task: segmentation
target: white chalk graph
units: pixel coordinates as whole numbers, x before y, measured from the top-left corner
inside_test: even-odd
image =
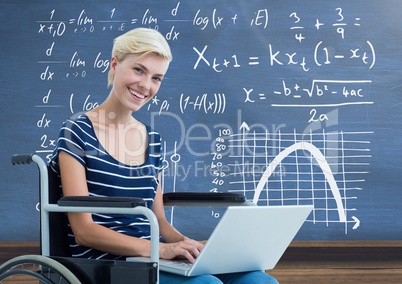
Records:
[[[318,223],[343,223],[346,235],[348,230],[348,223],[352,223],[353,229],[359,228],[360,222],[356,214],[357,209],[355,206],[358,192],[362,190],[371,156],[367,136],[373,132],[319,132],[297,133],[295,129],[293,132],[262,133],[245,131],[241,133],[230,135],[228,144],[232,147],[230,158],[230,183],[232,192],[241,192],[254,202],[263,205],[314,204],[314,209],[309,222]]]
[[[289,156],[293,152],[300,150],[308,150],[315,159],[319,165],[329,184],[334,198],[337,205],[339,219],[342,223],[346,221],[346,217],[344,209],[341,198],[340,191],[335,180],[333,173],[329,165],[324,156],[319,149],[312,144],[307,142],[298,142],[288,147],[280,152],[268,166],[258,184],[254,194],[253,202],[257,203],[262,190],[269,177],[273,174],[276,168],[281,162],[285,158]]]
[[[225,191],[241,193],[258,205],[285,205],[312,204],[315,208],[307,221],[314,224],[323,223],[327,226],[336,223],[342,224],[346,235],[349,228],[356,229],[361,225],[358,216],[357,200],[359,193],[363,188],[371,157],[370,143],[367,138],[374,132],[330,132],[326,131],[301,133],[277,131],[269,132],[259,132],[242,129],[241,133],[228,135],[225,139],[227,147],[227,151],[220,160],[226,180],[221,188],[213,188],[221,191]],[[162,186],[166,183],[165,176],[169,176],[168,188],[175,192],[177,187],[181,187],[181,181],[176,180],[180,174],[181,158],[175,141],[173,152],[166,156],[166,142],[163,148],[164,170],[169,173],[162,175]],[[168,214],[173,225],[175,217],[175,211],[173,207]]]

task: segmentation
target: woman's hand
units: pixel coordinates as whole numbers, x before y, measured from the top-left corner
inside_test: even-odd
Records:
[[[159,250],[160,258],[165,259],[172,259],[178,257],[184,257],[192,263],[196,260],[195,259],[199,254],[204,245],[203,243],[188,238],[184,238],[184,240],[179,242],[171,243],[160,243]]]

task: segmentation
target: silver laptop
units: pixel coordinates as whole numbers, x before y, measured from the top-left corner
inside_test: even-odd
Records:
[[[185,260],[166,260],[160,259],[159,266],[159,270],[187,276],[195,276],[203,274],[217,274],[272,269],[277,263],[290,243],[297,233],[312,210],[314,206],[310,205],[292,206],[229,206],[200,253],[193,264]],[[127,261],[149,261],[149,258],[139,257],[129,257]]]

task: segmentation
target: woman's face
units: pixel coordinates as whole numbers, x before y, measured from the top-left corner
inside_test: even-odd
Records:
[[[120,61],[113,57],[111,61],[111,68],[114,73],[113,88],[115,94],[123,105],[133,111],[137,111],[151,99],[158,91],[165,74],[169,66],[169,62],[162,57],[154,54],[150,54],[141,58],[140,55],[130,54],[125,59]]]

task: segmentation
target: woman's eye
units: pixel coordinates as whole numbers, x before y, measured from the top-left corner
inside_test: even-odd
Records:
[[[162,80],[162,78],[158,77],[154,77],[153,79],[158,82],[161,82]]]
[[[138,73],[143,74],[143,70],[141,68],[135,67],[134,70]]]

